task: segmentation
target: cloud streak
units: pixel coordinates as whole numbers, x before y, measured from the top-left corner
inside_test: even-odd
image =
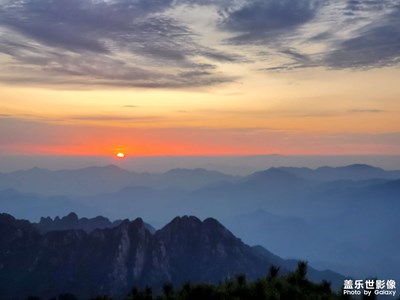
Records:
[[[385,110],[377,109],[351,109],[347,112],[354,113],[382,113],[386,112]]]
[[[21,1],[5,1],[0,4],[0,24],[2,33],[0,51],[12,59],[12,69],[28,75],[7,76],[3,75],[3,81],[14,82],[61,84],[72,84],[81,82],[85,85],[92,85],[146,87],[184,87],[213,85],[233,80],[231,76],[222,75],[215,71],[216,67],[205,60],[232,62],[238,60],[235,56],[202,46],[194,41],[195,34],[183,24],[166,16],[163,12],[171,6],[172,1],[142,0],[133,2],[127,0],[100,2],[88,0],[62,0],[58,1],[42,0],[25,0]],[[198,72],[194,80],[184,79],[188,69]],[[48,80],[48,75],[56,76],[52,80]],[[204,62],[200,62],[196,57],[203,57]]]
[[[15,84],[81,87],[99,87],[187,88],[209,86],[237,81],[238,77],[222,71],[224,64],[260,63],[265,66],[258,68],[267,72],[283,70],[288,71],[301,68],[322,67],[329,69],[365,69],[399,65],[400,42],[400,6],[396,0],[370,1],[348,0],[340,3],[329,0],[245,0],[241,1],[159,0],[113,0],[105,1],[83,0],[2,0],[0,4],[0,58],[4,70],[0,77],[1,81]],[[209,24],[208,33],[198,30],[172,13],[182,7],[201,7],[207,7],[218,16],[216,23]],[[211,45],[206,43],[208,36],[219,36]]]
[[[325,65],[335,68],[369,68],[391,66],[396,65],[400,63],[399,48],[400,50],[400,4],[396,7],[392,8],[391,12],[385,15],[381,21],[372,24],[368,24],[356,32],[355,36],[343,41],[338,42],[337,49],[328,54],[324,61]],[[383,3],[378,4],[372,0],[371,9],[378,5],[379,8]],[[352,14],[358,12],[358,9],[353,9]]]
[[[290,71],[294,69],[316,67],[323,67],[329,69],[364,69],[394,66],[400,63],[399,53],[400,45],[400,5],[395,1],[390,0],[378,1],[363,1],[349,0],[345,2],[304,0],[298,1],[288,1],[269,0],[265,1],[248,1],[238,10],[228,13],[220,25],[222,29],[235,33],[234,37],[227,39],[229,43],[237,46],[250,45],[261,48],[259,59],[267,58],[273,63],[264,69],[266,71]],[[275,64],[271,56],[285,58],[284,62],[277,59]],[[323,51],[309,50],[314,47]]]
[[[322,1],[304,0],[293,1],[287,0],[266,0],[264,1],[258,0],[256,1],[248,1],[244,6],[237,10],[230,13],[221,24],[221,28],[234,32],[239,32],[240,34],[229,40],[233,43],[239,44],[253,42],[260,42],[267,43],[272,38],[276,38],[287,33],[297,27],[311,20],[315,17],[318,8]]]

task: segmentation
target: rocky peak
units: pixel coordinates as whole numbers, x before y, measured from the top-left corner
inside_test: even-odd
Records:
[[[211,261],[223,257],[227,258],[229,253],[233,254],[233,252],[246,246],[244,244],[220,224],[217,220],[210,218],[202,221],[196,217],[190,216],[177,217],[163,228],[156,233],[157,240],[164,245],[169,251],[169,258],[171,261],[178,260],[185,260],[189,261],[195,259]]]
[[[66,290],[76,295],[81,299],[90,299],[96,294],[103,293],[122,298],[133,286],[143,287],[147,285],[160,288],[163,283],[168,281],[177,286],[187,281],[200,282],[218,282],[244,272],[250,278],[263,277],[271,264],[270,256],[257,253],[234,236],[217,221],[211,218],[202,221],[195,217],[184,216],[176,218],[153,235],[147,230],[144,221],[139,218],[133,221],[125,220],[115,227],[95,230],[89,234],[81,230],[52,231],[45,234],[33,233],[35,226],[26,221],[19,221],[6,214],[0,214],[0,275],[0,299],[22,299],[33,294],[45,298],[53,297]]]
[[[0,213],[0,239],[7,236],[11,236],[16,232],[20,233],[23,232],[32,233],[36,233],[36,231],[29,221],[23,220],[17,220],[12,216],[8,214],[4,213]]]
[[[62,221],[67,222],[76,222],[78,221],[78,217],[76,213],[72,212],[70,213],[66,216],[61,219]]]
[[[39,223],[34,225],[39,229],[41,233],[45,233],[51,231],[55,231],[77,229],[81,229],[89,233],[93,231],[98,228],[100,229],[116,227],[123,221],[119,220],[112,222],[108,219],[104,217],[100,216],[93,218],[79,218],[77,214],[72,212],[67,215],[61,218],[58,216],[53,219],[51,217],[41,218]]]
[[[184,215],[186,216],[179,217],[175,217],[171,222],[166,225],[163,229],[167,229],[171,228],[176,229],[192,228],[200,226],[202,222],[201,221],[201,220],[196,217],[192,216],[190,216]]]
[[[231,238],[236,239],[236,237],[219,222],[216,219],[212,218],[208,218],[204,220],[204,227],[205,227],[207,231],[214,232],[214,234],[222,236],[226,238]]]
[[[212,218],[208,218],[202,221],[196,217],[192,216],[185,216],[181,217],[176,217],[168,224],[165,227],[158,231],[158,234],[166,236],[171,233],[185,235],[192,235],[193,232],[201,236],[206,235],[229,238],[236,238],[220,223],[216,219]]]

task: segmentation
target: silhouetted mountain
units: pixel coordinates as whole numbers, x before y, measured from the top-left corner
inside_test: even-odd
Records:
[[[287,201],[293,205],[285,209],[288,215],[279,215],[260,210],[250,213],[244,213],[222,219],[224,224],[247,243],[259,243],[276,253],[286,257],[294,257],[308,260],[312,263],[316,262],[319,267],[328,268],[357,277],[363,276],[392,277],[399,278],[400,255],[398,250],[400,246],[400,234],[394,229],[400,227],[400,220],[397,215],[400,210],[400,180],[394,180],[376,184],[374,181],[350,183],[344,182],[324,184],[303,194],[294,195]]]
[[[246,177],[243,182],[255,184],[257,183],[266,184],[273,186],[279,185],[279,186],[283,185],[287,186],[289,185],[298,184],[304,182],[301,178],[297,176],[278,168],[272,168],[262,171],[256,172]]]
[[[0,173],[0,189],[14,189],[20,192],[44,195],[91,195],[115,192],[129,186],[141,186],[159,189],[172,188],[187,190],[194,190],[216,185],[220,183],[236,183],[249,186],[263,183],[265,187],[278,188],[284,185],[300,185],[305,180],[314,181],[357,180],[380,179],[400,179],[400,171],[389,171],[366,165],[356,165],[341,167],[322,167],[314,170],[306,168],[291,168],[287,167],[273,168],[263,171],[257,172],[245,177],[227,175],[219,172],[200,169],[174,169],[162,174],[154,174],[130,172],[113,165],[102,167],[91,167],[75,170],[66,170],[52,171],[38,168],[8,173]]]
[[[116,227],[124,221],[122,220],[118,220],[111,222],[109,219],[102,216],[98,216],[93,218],[78,218],[77,213],[72,212],[67,215],[61,218],[57,216],[53,219],[50,217],[41,217],[40,222],[34,224],[39,231],[43,234],[52,231],[58,231],[75,229],[76,230],[84,230],[87,234],[97,229],[102,229]],[[150,233],[154,234],[156,230],[149,224],[145,223],[145,227]]]
[[[130,172],[113,165],[102,167],[91,167],[75,170],[66,170],[52,171],[44,169],[35,168],[28,170],[9,173],[0,173],[0,189],[12,188],[22,192],[46,195],[88,195],[114,192],[129,186],[142,186],[156,188],[178,188],[186,190],[196,189],[216,182],[225,181],[235,181],[239,177],[224,174],[218,172],[201,169],[178,169],[172,170],[163,174],[154,174]]]
[[[50,217],[41,217],[40,222],[35,224],[41,233],[46,233],[50,231],[58,231],[76,229],[84,230],[85,232],[89,233],[96,229],[112,228],[119,225],[123,220],[119,220],[112,222],[108,219],[104,217],[100,216],[91,219],[85,218],[79,219],[76,213],[72,212],[66,216],[61,218],[57,216],[54,220]]]
[[[400,171],[389,171],[379,168],[363,164],[355,164],[342,167],[329,167],[327,166],[318,168],[314,170],[313,169],[305,168],[281,167],[279,169],[295,175],[302,178],[310,180],[326,181],[345,180],[357,180],[380,179],[393,179],[400,178]]]
[[[12,188],[22,192],[33,193],[47,195],[64,195],[101,193],[113,190],[117,190],[131,183],[130,173],[127,171],[112,165],[103,167],[92,167],[76,170],[64,170],[52,171],[44,169],[35,168],[28,170],[9,173],[0,173],[0,188]]]
[[[153,235],[148,231],[142,220],[124,221],[114,228],[97,229],[88,234],[82,230],[51,231],[41,236],[35,226],[26,221],[19,221],[8,215],[1,213],[0,218],[0,299],[21,298],[31,295],[47,297],[69,292],[83,298],[101,294],[110,294],[117,297],[124,295],[134,286],[143,287],[147,285],[160,288],[166,281],[178,286],[186,281],[199,282],[219,282],[227,278],[231,278],[239,273],[246,273],[250,279],[265,275],[272,262],[271,257],[244,244],[214,219],[209,218],[202,222],[194,217],[177,217]],[[280,271],[284,273],[291,270],[282,265]],[[343,277],[336,274],[335,281],[342,282]],[[274,256],[273,263],[279,262],[279,258]],[[69,215],[69,219],[76,219],[74,215]]]
[[[400,267],[400,236],[396,230],[400,225],[399,213],[400,176],[399,171],[387,171],[366,165],[352,165],[338,168],[324,167],[314,170],[306,168],[272,168],[239,178],[200,169],[191,170],[177,169],[161,174],[138,174],[125,171],[113,166],[66,171],[51,171],[40,169],[4,174],[0,174],[0,187],[9,183],[17,189],[34,189],[43,194],[60,190],[67,192],[62,196],[43,196],[11,190],[0,192],[0,211],[11,213],[15,216],[37,220],[43,215],[64,215],[72,211],[89,217],[104,215],[111,219],[120,219],[141,216],[159,228],[177,215],[195,215],[201,218],[212,217],[219,219],[236,235],[251,245],[259,244],[287,258],[305,259],[330,268],[357,277],[375,276],[400,278],[398,271]],[[71,195],[85,193],[89,195]]]

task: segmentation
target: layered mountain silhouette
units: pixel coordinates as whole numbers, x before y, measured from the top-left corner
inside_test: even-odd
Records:
[[[162,174],[154,174],[130,172],[114,165],[110,165],[102,167],[91,167],[75,170],[63,170],[51,171],[46,169],[36,168],[8,173],[0,173],[0,189],[12,188],[25,193],[36,193],[44,195],[87,195],[114,192],[129,186],[143,186],[155,188],[179,188],[185,190],[193,190],[216,182],[225,181],[235,181],[239,177],[224,174],[219,172],[200,169],[174,169]]]
[[[26,193],[35,193],[43,195],[89,195],[115,192],[129,186],[141,186],[160,189],[167,188],[173,188],[191,191],[219,183],[253,182],[262,179],[280,184],[281,182],[296,183],[299,179],[317,181],[355,180],[382,179],[400,179],[400,171],[389,171],[367,165],[356,164],[343,167],[321,167],[316,169],[287,167],[273,168],[245,176],[234,176],[203,169],[174,169],[162,174],[154,174],[130,172],[113,165],[101,167],[91,167],[75,170],[63,170],[51,171],[46,169],[36,168],[8,173],[0,173],[0,189],[14,189]]]
[[[53,219],[50,217],[41,217],[39,223],[34,223],[34,224],[40,233],[46,233],[50,231],[59,231],[75,229],[80,230],[84,230],[87,234],[97,229],[113,228],[121,224],[125,220],[116,220],[112,222],[109,219],[102,216],[98,216],[93,218],[79,218],[77,214],[72,212],[67,215],[61,218],[57,216]],[[153,233],[157,230],[149,224],[144,223],[145,227],[151,233]]]
[[[400,208],[400,172],[383,170],[372,166],[356,164],[342,167],[323,167],[315,169],[281,167],[264,170],[245,176],[232,176],[202,169],[175,169],[162,174],[141,174],[127,171],[114,166],[97,167],[74,170],[51,171],[42,169],[34,169],[9,173],[0,173],[0,211],[37,222],[42,215],[53,217],[53,224],[59,222],[54,217],[58,215],[67,215],[71,210],[91,218],[102,215],[114,220],[136,217],[141,217],[159,229],[177,215],[195,215],[201,218],[213,217],[219,220],[237,236],[250,245],[259,244],[285,258],[304,259],[321,268],[327,268],[356,277],[386,277],[400,280],[400,235],[396,229],[400,227],[398,215]]]
[[[211,218],[201,221],[195,217],[177,217],[157,232],[151,233],[141,218],[132,221],[124,220],[114,227],[94,230],[88,233],[80,229],[51,231],[41,234],[35,225],[23,220],[17,220],[8,214],[0,214],[0,299],[22,298],[31,295],[49,297],[64,293],[73,293],[81,299],[101,294],[108,294],[117,297],[123,296],[134,286],[143,287],[148,285],[158,289],[167,281],[178,286],[188,281],[210,283],[220,282],[242,273],[253,279],[265,275],[272,264],[280,266],[283,274],[295,268],[292,261],[285,261],[261,247],[250,247],[237,238],[217,221]],[[332,272],[320,272],[310,268],[311,279],[318,281],[325,279],[331,280],[336,287],[340,286],[344,277]],[[75,219],[75,215],[69,215],[67,219]]]

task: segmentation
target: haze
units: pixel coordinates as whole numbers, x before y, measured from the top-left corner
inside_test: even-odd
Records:
[[[264,168],[287,166],[290,167],[304,167],[315,168],[323,166],[342,166],[352,164],[367,164],[383,168],[389,170],[395,170],[400,169],[400,156],[283,156],[279,155],[241,156],[147,156],[127,157],[122,160],[109,156],[6,156],[2,155],[0,159],[1,172],[10,172],[30,169],[36,167],[52,170],[71,169],[77,169],[87,167],[98,166],[115,165],[130,171],[139,172],[160,173],[177,168],[184,168],[188,169],[201,168],[223,172],[227,174],[240,175],[246,175]]]

